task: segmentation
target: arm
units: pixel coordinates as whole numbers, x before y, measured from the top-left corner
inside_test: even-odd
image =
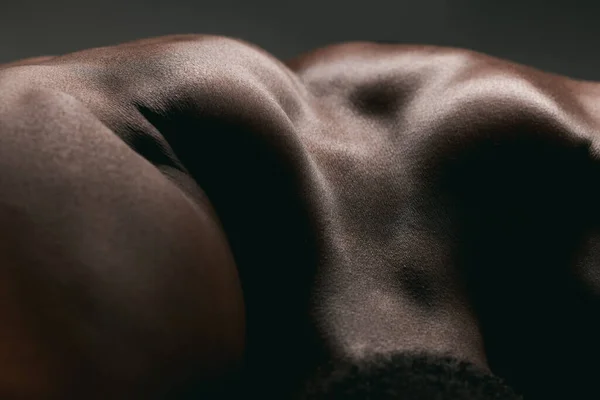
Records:
[[[74,97],[54,91],[43,90],[5,91],[0,106],[0,217],[2,229],[0,311],[4,335],[0,349],[0,395],[3,399],[132,398],[158,392],[165,387],[153,387],[153,378],[161,372],[166,385],[188,372],[190,360],[202,363],[193,367],[209,378],[231,369],[239,362],[243,350],[244,322],[243,302],[235,265],[223,231],[208,208],[190,201],[178,188],[147,161],[131,150]]]

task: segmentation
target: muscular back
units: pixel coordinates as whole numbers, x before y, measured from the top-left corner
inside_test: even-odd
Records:
[[[166,393],[191,381],[210,382],[238,371],[257,389],[268,384],[275,398],[294,389],[324,360],[421,350],[454,356],[504,377],[522,393],[540,398],[555,393],[581,393],[593,386],[591,361],[600,355],[597,341],[600,282],[597,255],[599,161],[596,153],[600,86],[538,71],[466,50],[356,42],[321,48],[284,63],[251,44],[215,36],[172,36],[0,66],[0,216],[4,230],[0,317],[5,321],[7,344],[0,348],[1,398],[134,398]]]

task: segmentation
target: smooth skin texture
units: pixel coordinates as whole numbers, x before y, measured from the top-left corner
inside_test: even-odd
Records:
[[[527,399],[561,395],[579,399],[593,389],[600,349],[598,319],[600,304],[598,184],[599,180],[600,84],[577,81],[462,49],[358,42],[329,46],[283,62],[255,46],[236,39],[203,35],[182,35],[150,39],[0,66],[0,213],[2,242],[0,277],[0,399],[126,399],[175,398],[168,393],[193,382],[216,386],[230,375],[241,374],[265,397],[287,398],[324,359],[341,358],[357,360],[373,355],[417,350],[453,356],[507,379]]]

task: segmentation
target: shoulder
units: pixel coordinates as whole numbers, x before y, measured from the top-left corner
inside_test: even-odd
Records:
[[[434,46],[382,44],[370,42],[350,42],[321,48],[290,60],[286,63],[296,74],[312,95],[323,103],[344,109],[355,117],[394,121],[396,127],[413,130],[425,135],[431,133],[438,137],[452,133],[472,136],[483,131],[521,130],[546,130],[551,134],[560,133],[595,140],[600,127],[600,83],[577,80],[466,49]]]
[[[0,66],[0,86],[2,93],[25,92],[42,89],[71,95],[93,109],[111,103],[111,107],[126,107],[140,105],[151,108],[179,108],[193,104],[199,109],[209,112],[213,109],[241,110],[270,107],[292,112],[297,105],[296,93],[298,85],[293,75],[279,60],[260,48],[240,40],[221,36],[201,35],[177,35],[135,41],[113,46],[95,48],[59,56],[24,60]],[[5,101],[6,96],[0,95],[0,102]]]

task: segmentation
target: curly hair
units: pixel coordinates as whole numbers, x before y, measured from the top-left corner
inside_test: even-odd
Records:
[[[448,356],[443,356],[421,353],[398,353],[389,355],[377,355],[359,362],[347,360],[334,360],[322,365],[309,381],[297,398],[298,400],[355,399],[443,400],[522,400],[521,396],[517,394],[500,378],[470,363]]]

